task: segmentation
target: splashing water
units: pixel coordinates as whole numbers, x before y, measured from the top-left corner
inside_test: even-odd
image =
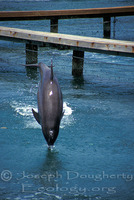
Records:
[[[32,112],[32,108],[36,111],[37,111],[37,107],[36,109],[33,105],[30,105],[25,103],[14,101],[10,104],[11,106],[17,114],[22,115],[20,116],[26,117],[26,121],[24,118],[24,124],[25,128],[32,128],[36,129],[39,128],[40,130],[41,126],[34,120]],[[72,115],[73,111],[69,104],[70,103],[65,102],[64,101],[63,106],[64,115],[61,122],[60,128],[64,128],[66,126],[71,125],[73,121],[73,117]]]

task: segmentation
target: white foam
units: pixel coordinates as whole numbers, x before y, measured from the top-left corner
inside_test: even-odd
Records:
[[[65,102],[63,104],[63,109],[65,117],[67,115],[71,115],[73,111],[71,108],[70,106],[69,108],[69,104]]]
[[[60,128],[64,128],[65,126],[70,125],[72,124],[74,120],[73,121],[73,116],[72,115],[73,111],[69,104],[70,103],[65,102],[64,101],[63,106],[64,115],[61,121]]]
[[[32,111],[32,107],[36,112],[37,110],[37,108],[32,105],[31,105],[21,102],[14,101],[10,104],[11,106],[17,114],[22,115],[20,116],[26,117],[26,120],[24,119],[25,128],[28,128],[41,129],[41,127],[36,121],[33,116]],[[63,108],[64,114],[63,119],[62,117],[60,128],[63,128],[68,125],[71,125],[73,121],[73,117],[72,115],[73,111],[69,104],[70,103],[64,102],[63,104]]]
[[[14,108],[15,112],[19,114],[20,115],[25,116],[29,117],[27,116],[32,116],[32,105],[27,105],[21,102],[18,102],[14,101],[11,103],[11,107]]]

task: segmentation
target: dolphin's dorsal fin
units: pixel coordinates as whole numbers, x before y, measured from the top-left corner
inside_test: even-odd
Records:
[[[35,109],[32,109],[33,114],[37,122],[40,124],[40,118],[38,113],[33,110]]]
[[[51,67],[50,65],[51,69],[51,77],[50,78],[52,82],[53,80],[53,62],[51,58]]]

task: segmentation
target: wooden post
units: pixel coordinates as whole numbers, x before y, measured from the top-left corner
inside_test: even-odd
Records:
[[[72,67],[72,75],[75,76],[82,76],[83,75],[83,71],[84,57],[84,51],[80,51],[74,50],[73,52]]]
[[[26,64],[34,64],[38,62],[38,46],[36,45],[30,44],[26,44]]]
[[[38,46],[33,44],[27,44],[26,42],[26,64],[34,64],[38,63]],[[32,78],[36,78],[37,74],[37,67],[26,67],[27,75],[28,76]]]
[[[50,21],[50,32],[57,33],[58,33],[58,18],[52,18]]]
[[[104,38],[108,38],[109,40],[111,33],[111,17],[109,16],[104,16],[103,19],[103,36]]]
[[[115,31],[116,21],[116,17],[114,17],[113,24],[113,37],[115,40]]]

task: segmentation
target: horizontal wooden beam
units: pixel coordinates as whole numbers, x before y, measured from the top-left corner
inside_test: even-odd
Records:
[[[49,19],[57,17],[58,19],[75,18],[90,18],[103,17],[106,15],[113,17],[114,16],[123,16],[134,15],[134,6],[124,6],[120,7],[109,7],[105,8],[79,9],[62,10],[58,10],[38,11],[0,11],[0,21],[4,21],[23,20],[34,20]]]
[[[72,49],[75,49],[83,51],[96,51],[114,53],[121,53],[130,54],[134,57],[134,42],[130,41],[126,41],[107,39],[100,38],[88,37],[80,36],[63,34],[55,33],[44,32],[36,31],[21,29],[5,27],[0,27],[0,39],[4,38],[8,40],[17,41],[21,41],[37,42],[43,44],[61,45]]]

